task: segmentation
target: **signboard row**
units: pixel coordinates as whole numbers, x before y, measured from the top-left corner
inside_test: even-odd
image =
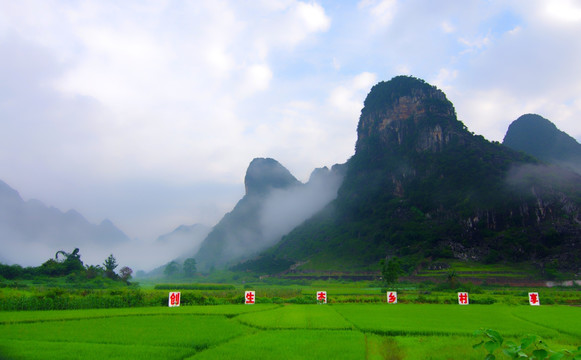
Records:
[[[180,292],[169,292],[168,307],[173,307],[180,306]],[[535,306],[540,306],[540,301],[538,292],[529,292],[529,304]],[[458,303],[461,305],[469,305],[469,296],[468,292],[458,292]],[[245,291],[245,304],[255,304],[256,298],[255,291]],[[327,304],[327,291],[318,291],[316,294],[317,302],[321,304]],[[387,291],[387,304],[397,304],[397,291]]]

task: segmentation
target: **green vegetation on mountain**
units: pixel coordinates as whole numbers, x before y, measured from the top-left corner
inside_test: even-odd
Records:
[[[568,169],[544,165],[534,158],[469,132],[461,121],[457,120],[454,108],[443,92],[421,80],[412,77],[400,76],[386,82],[382,82],[373,87],[364,104],[357,129],[356,154],[347,162],[347,172],[336,199],[323,210],[284,237],[279,243],[254,260],[238,266],[239,271],[245,269],[268,273],[281,270],[273,264],[294,263],[294,267],[285,270],[334,270],[377,269],[379,260],[393,256],[402,257],[402,270],[410,271],[421,258],[455,258],[489,263],[531,261],[545,267],[574,268],[581,262],[581,177]]]

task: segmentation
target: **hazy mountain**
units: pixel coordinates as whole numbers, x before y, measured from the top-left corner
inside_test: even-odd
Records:
[[[537,158],[546,162],[554,163],[571,168],[578,173],[581,173],[581,145],[575,139],[564,132],[559,130],[553,123],[539,115],[533,114],[527,114],[521,116],[510,125],[503,141],[503,144],[516,150],[525,152]]]
[[[407,266],[424,257],[452,257],[489,262],[532,260],[543,264],[551,262],[560,267],[577,268],[581,257],[581,176],[565,168],[543,165],[534,158],[470,133],[457,118],[454,108],[443,92],[419,79],[401,76],[374,86],[365,100],[357,128],[356,153],[346,164],[346,174],[336,199],[321,211],[283,237],[280,242],[253,260],[237,266],[238,270],[255,270],[264,273],[274,273],[288,269],[292,264],[299,270],[347,270],[371,268],[376,269],[379,259],[395,255],[403,257]]]
[[[337,165],[333,169],[323,168],[314,171],[307,184],[300,183],[290,172],[274,159],[266,158],[256,158],[250,163],[245,176],[245,194],[230,213],[226,214],[205,239],[195,257],[200,270],[206,270],[212,267],[219,267],[245,259],[275,244],[285,234],[320,210],[334,198],[342,180],[341,166]]]
[[[37,265],[54,254],[56,250],[64,249],[69,251],[77,247],[81,248],[94,247],[106,247],[126,242],[130,239],[110,221],[106,219],[97,225],[89,222],[79,213],[74,210],[63,212],[53,207],[49,207],[37,200],[23,201],[18,192],[4,182],[0,180],[0,234],[1,258],[7,262],[17,262],[21,264],[31,263]],[[21,260],[28,255],[25,262]],[[24,253],[29,254],[23,257]]]
[[[194,255],[198,251],[201,244],[211,230],[211,227],[201,224],[188,225],[183,225],[180,226],[170,233],[158,237],[155,244],[164,247],[171,248],[173,253],[177,252],[183,254],[180,258],[183,259]]]

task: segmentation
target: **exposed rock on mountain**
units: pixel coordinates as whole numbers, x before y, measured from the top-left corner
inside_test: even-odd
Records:
[[[518,151],[522,151],[543,161],[569,167],[581,175],[581,145],[575,139],[564,132],[559,130],[553,123],[539,115],[533,114],[527,114],[521,116],[510,125],[502,144]]]

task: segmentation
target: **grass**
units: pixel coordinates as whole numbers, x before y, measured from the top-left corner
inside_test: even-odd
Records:
[[[394,336],[403,335],[451,335],[470,336],[476,328],[492,328],[508,336],[522,336],[533,332],[545,338],[553,338],[569,334],[581,337],[581,309],[566,306],[542,307],[494,305],[493,306],[475,305],[466,306],[431,304],[386,306],[386,305],[346,305],[333,305],[334,309],[357,327],[363,331]]]
[[[552,349],[575,348],[581,344],[581,308],[568,306],[485,305],[401,304],[394,305],[378,304],[278,305],[274,304],[162,307],[52,311],[0,312],[0,359],[104,359],[238,359],[259,358],[306,359],[482,359],[486,353],[472,349],[472,345],[479,341],[471,333],[480,328],[492,328],[500,332],[506,340],[517,340],[530,333],[541,336]]]
[[[330,306],[320,305],[286,305],[286,306],[270,311],[248,314],[244,314],[237,317],[238,320],[244,324],[262,329],[323,329],[346,330],[351,330],[354,326],[347,321]]]
[[[261,332],[245,337],[238,338],[221,346],[209,349],[189,359],[228,359],[236,360],[261,359],[311,359],[315,360],[328,359],[365,359],[365,335],[359,332],[349,331],[336,331],[322,330],[314,332],[309,330],[278,330],[280,331]]]

